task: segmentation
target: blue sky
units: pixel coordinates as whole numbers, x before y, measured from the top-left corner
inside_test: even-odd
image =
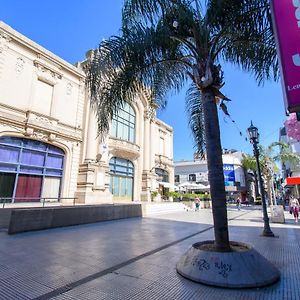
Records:
[[[84,59],[86,51],[97,46],[102,39],[118,33],[120,27],[122,0],[115,0],[111,1],[105,0],[75,0],[71,1],[55,0],[48,1],[32,0],[1,0],[0,19],[19,32],[69,62],[74,63]],[[226,83],[222,90],[232,101],[228,103],[228,108],[234,123],[220,112],[219,116],[221,129],[221,139],[223,148],[235,149],[250,153],[252,152],[252,146],[245,140],[246,130],[252,120],[259,129],[262,144],[267,145],[278,140],[279,130],[285,119],[284,107],[280,83],[266,82],[263,87],[259,87],[251,75],[244,73],[234,66],[228,65],[223,65],[224,74]],[[192,137],[187,122],[184,102],[185,90],[178,95],[170,95],[167,108],[158,113],[159,118],[174,128],[174,160],[192,159],[194,151]]]

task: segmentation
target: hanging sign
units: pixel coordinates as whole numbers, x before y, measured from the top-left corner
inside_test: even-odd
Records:
[[[277,50],[280,62],[282,84],[285,101],[286,109],[289,112],[300,112],[300,0],[271,0],[273,22],[277,45]]]

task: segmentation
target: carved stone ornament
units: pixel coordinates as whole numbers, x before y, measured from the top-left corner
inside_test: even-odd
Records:
[[[3,32],[0,31],[0,53],[4,52],[3,51],[8,49],[8,43],[12,40],[10,36],[9,36]]]
[[[24,69],[25,61],[23,58],[19,57],[20,58],[17,58],[15,69],[16,73],[20,74],[23,70]]]
[[[38,140],[44,141],[47,142],[48,140],[48,134],[45,133],[40,131],[34,131],[32,135],[32,137],[37,139]]]
[[[71,95],[72,93],[73,86],[72,83],[69,82],[66,87],[66,91],[67,95]]]
[[[150,121],[153,121],[156,117],[156,109],[152,106],[148,105],[145,111],[145,114],[146,118],[150,119]]]
[[[48,68],[36,61],[35,60],[34,64],[36,67],[36,72],[39,79],[44,81],[52,85],[54,85],[58,83],[58,80],[62,78],[62,75]]]
[[[53,125],[51,126],[57,125],[57,122],[49,119],[45,117],[37,115],[35,117],[35,121],[46,124]]]

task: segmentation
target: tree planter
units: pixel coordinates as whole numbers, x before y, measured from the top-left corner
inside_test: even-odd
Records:
[[[205,284],[214,286],[232,288],[246,288],[261,287],[272,284],[279,280],[280,276],[278,269],[252,247],[246,244],[231,241],[230,244],[233,251],[229,252],[217,252],[212,249],[214,241],[204,241],[193,245],[183,256],[177,264],[177,272],[188,279]]]

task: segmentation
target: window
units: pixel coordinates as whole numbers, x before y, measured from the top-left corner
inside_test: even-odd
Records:
[[[189,174],[189,181],[195,182],[196,180],[196,175],[194,174]]]
[[[33,110],[41,113],[45,115],[50,115],[51,111],[52,98],[53,94],[53,86],[40,80],[39,79],[36,83],[36,88],[33,103]]]
[[[159,144],[159,151],[160,151],[159,153],[163,155],[165,155],[165,139],[162,137],[160,137]]]
[[[175,175],[175,181],[176,183],[180,182],[180,180],[179,175]]]
[[[159,181],[165,182],[169,182],[169,177],[168,172],[164,170],[159,168],[155,168],[155,172],[157,176],[158,175],[160,177]]]
[[[134,143],[135,141],[135,119],[136,119],[134,110],[133,109],[128,103],[125,103],[123,107],[113,116],[111,130],[110,134],[113,137],[124,140]]]
[[[110,190],[114,197],[114,201],[132,201],[133,197],[133,187],[134,167],[132,162],[128,160],[121,158],[113,157],[110,161],[109,165],[110,167],[110,172],[111,176],[110,181]]]
[[[58,199],[60,194],[61,178],[63,174],[64,160],[64,152],[58,148],[42,142],[27,139],[12,137],[0,137],[0,197],[7,198],[13,202],[39,202],[41,197],[54,198]]]

